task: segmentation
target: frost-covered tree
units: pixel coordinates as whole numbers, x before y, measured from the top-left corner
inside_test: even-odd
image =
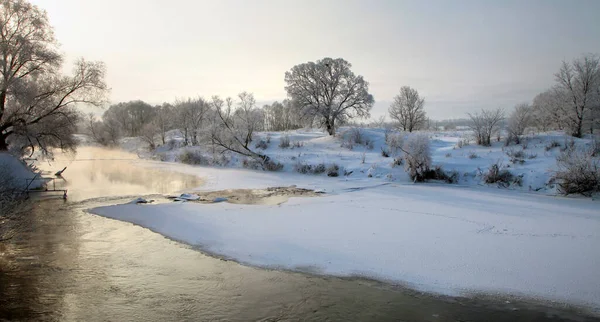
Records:
[[[423,108],[425,102],[424,98],[420,97],[418,91],[408,86],[403,86],[401,89],[399,94],[394,97],[394,101],[389,108],[389,114],[391,118],[399,124],[401,129],[404,131],[412,132],[413,130],[417,130],[424,126],[427,119],[426,114]]]
[[[545,131],[552,129],[562,130],[564,126],[565,113],[564,110],[564,94],[554,88],[555,89],[550,89],[539,94],[534,98],[532,106],[532,115],[534,123],[540,130]]]
[[[351,64],[343,59],[324,58],[315,62],[308,62],[295,66],[285,74],[286,90],[288,95],[301,110],[303,117],[317,120],[319,125],[325,128],[330,135],[335,135],[336,125],[356,117],[368,118],[375,99],[369,92],[369,84],[362,76],[354,74],[351,70]]]
[[[75,104],[86,103],[97,105],[102,103],[107,88],[104,82],[105,68],[101,62],[89,62],[82,59],[76,62],[73,76],[65,76],[61,74],[63,58],[59,51],[52,28],[49,24],[46,12],[24,0],[2,0],[0,6],[0,150],[7,150],[9,145],[13,143],[26,146],[32,149],[37,147],[48,153],[51,147],[74,148],[76,143],[72,135],[76,130],[80,115],[74,108]]]
[[[491,146],[491,139],[492,135],[498,131],[500,123],[504,118],[504,114],[503,109],[499,108],[495,110],[482,110],[481,113],[467,113],[471,121],[469,127],[473,130],[476,141],[477,144],[485,146]]]
[[[513,111],[510,115],[508,119],[507,130],[508,134],[507,143],[512,141],[516,144],[520,144],[521,137],[525,132],[526,128],[530,126],[532,119],[532,108],[526,103],[516,105]]]
[[[263,119],[262,111],[256,107],[256,103],[253,94],[243,92],[238,95],[239,100],[237,104],[237,108],[234,107],[235,103],[231,97],[224,100],[217,96],[213,96],[210,104],[215,113],[215,118],[210,130],[212,144],[218,147],[223,151],[230,151],[251,158],[263,163],[270,161],[268,156],[258,153],[251,149],[251,144],[254,134],[264,122]]]
[[[156,113],[155,117],[152,123],[159,131],[161,141],[163,145],[166,144],[166,135],[169,130],[171,130],[174,124],[174,109],[172,105],[168,103],[163,104],[155,107]]]
[[[205,121],[206,121],[208,111],[210,110],[210,105],[207,101],[200,97],[199,98],[182,100],[178,101],[175,105],[174,108],[176,112],[176,126],[182,130],[184,136],[185,144],[199,145],[201,133]]]
[[[600,86],[600,58],[596,55],[586,55],[582,57],[574,60],[570,63],[563,61],[562,65],[558,73],[554,74],[557,83],[556,88],[560,93],[564,93],[564,101],[566,106],[565,113],[566,126],[573,137],[581,137],[583,133],[583,128],[585,119],[594,104],[597,86]]]

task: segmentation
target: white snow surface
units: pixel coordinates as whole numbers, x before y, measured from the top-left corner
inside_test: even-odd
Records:
[[[302,187],[320,186],[333,193],[324,197],[306,198],[293,198],[280,206],[188,203],[149,205],[118,205],[93,209],[92,213],[137,224],[174,239],[200,246],[207,251],[253,265],[317,271],[324,274],[365,276],[404,284],[420,290],[452,294],[479,292],[522,295],[600,308],[600,215],[598,202],[584,199],[571,199],[495,189],[477,189],[443,185],[409,185],[388,184],[370,185],[363,181],[346,181],[342,179],[330,179],[330,184],[299,180]],[[213,176],[218,177],[221,187],[237,185],[236,180],[246,182],[255,178],[253,172],[237,170],[212,171]],[[273,180],[268,177],[254,182],[257,187]],[[239,172],[232,176],[230,171]]]
[[[545,146],[555,139],[562,144],[565,139],[559,132],[531,137],[526,152],[538,156],[508,168],[516,175],[523,175],[524,186],[504,189],[482,184],[479,173],[500,158],[508,162],[500,142],[488,147],[471,146],[460,148],[454,146],[465,134],[461,132],[431,133],[433,161],[448,170],[461,172],[461,182],[453,185],[436,183],[412,184],[403,168],[390,166],[392,158],[382,158],[380,149],[385,144],[383,129],[364,130],[375,142],[373,150],[360,146],[350,150],[340,147],[340,139],[309,131],[296,131],[289,134],[292,141],[304,141],[304,147],[283,150],[277,146],[282,134],[270,133],[271,143],[265,153],[286,165],[283,172],[268,172],[234,168],[190,166],[172,162],[155,162],[152,166],[202,176],[206,183],[195,190],[216,190],[242,188],[259,188],[294,185],[326,192],[324,197],[294,198],[280,205],[241,205],[224,202],[212,204],[182,203],[147,205],[118,205],[91,209],[93,213],[143,226],[173,239],[200,246],[206,251],[252,265],[300,270],[344,276],[358,275],[401,284],[421,290],[453,295],[480,292],[532,297],[600,309],[600,205],[597,200],[575,197],[554,197],[555,188],[548,183],[559,147],[546,151]],[[304,175],[294,172],[292,165],[298,161],[312,163],[336,163],[353,174],[332,178],[323,175]],[[170,161],[184,148],[162,151]],[[590,140],[575,140],[578,145],[589,144]],[[479,157],[472,159],[467,156],[472,150]],[[229,166],[239,166],[239,160],[233,160]],[[363,152],[367,161],[361,162]]]

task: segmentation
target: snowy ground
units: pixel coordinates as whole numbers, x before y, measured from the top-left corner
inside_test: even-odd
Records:
[[[401,167],[391,167],[391,159],[380,156],[385,134],[377,129],[365,131],[373,142],[373,149],[357,145],[351,150],[340,147],[340,139],[327,137],[317,132],[296,132],[289,134],[291,141],[302,141],[305,145],[292,149],[282,149],[277,146],[282,134],[271,133],[271,143],[265,152],[286,165],[283,172],[267,172],[233,168],[188,166],[173,162],[154,162],[156,167],[197,175],[206,179],[206,184],[198,189],[213,190],[296,185],[328,192],[323,198],[294,198],[279,206],[253,205],[176,203],[155,205],[120,205],[92,209],[93,213],[137,224],[177,240],[200,246],[207,251],[253,265],[305,270],[326,274],[366,276],[402,284],[421,290],[453,294],[480,292],[529,296],[600,309],[600,206],[596,200],[550,196],[554,188],[547,185],[559,148],[546,151],[545,146],[552,140],[565,141],[558,133],[531,138],[526,151],[538,156],[508,168],[516,174],[523,174],[524,186],[507,189],[481,185],[477,167],[486,168],[499,159],[509,162],[499,143],[487,148],[471,146],[455,148],[464,132],[431,134],[434,164],[441,164],[445,169],[461,171],[461,185],[452,185],[435,183],[412,184]],[[338,164],[353,174],[334,178],[323,175],[302,175],[293,171],[296,162]],[[173,160],[182,149],[162,152]],[[575,144],[588,144],[589,140],[578,140]],[[128,144],[139,149],[131,138]],[[239,160],[233,160],[231,166],[239,165]],[[472,151],[478,158],[468,158]]]
[[[600,308],[600,248],[600,214],[597,201],[553,197],[498,190],[479,191],[474,189],[443,185],[389,185],[370,186],[364,181],[347,181],[334,178],[332,184],[323,186],[321,182],[300,180],[299,186],[322,186],[332,194],[317,198],[295,198],[280,206],[219,204],[203,205],[190,203],[153,205],[121,205],[92,209],[96,214],[138,224],[177,240],[202,247],[207,251],[254,265],[282,267],[293,269],[309,269],[320,273],[340,275],[360,275],[407,284],[418,289],[453,294],[477,291],[506,293],[531,296]],[[214,188],[234,187],[250,180],[257,187],[281,183],[273,176],[256,177],[255,173],[238,170],[212,170]]]
[[[458,184],[465,186],[484,186],[483,175],[492,164],[498,163],[517,177],[521,178],[521,185],[513,184],[507,189],[526,191],[534,191],[544,194],[556,194],[556,186],[551,180],[552,174],[556,169],[556,157],[561,153],[561,149],[571,140],[578,146],[585,147],[593,143],[591,139],[574,139],[558,132],[527,135],[524,144],[505,147],[503,142],[494,141],[491,147],[483,147],[474,144],[469,131],[429,132],[433,166],[440,166],[448,172],[453,171],[458,172]],[[352,149],[342,146],[342,141],[349,136],[350,128],[341,128],[337,137],[328,136],[321,131],[311,130],[302,130],[286,132],[264,132],[257,135],[255,142],[270,139],[267,149],[255,149],[284,165],[282,172],[294,172],[298,165],[306,164],[311,165],[323,164],[327,166],[335,164],[341,167],[340,174],[351,172],[350,179],[370,178],[373,182],[393,182],[408,183],[410,179],[402,166],[393,166],[394,156],[401,156],[401,152],[386,157],[382,156],[382,149],[392,152],[386,144],[384,129],[360,129],[364,144],[354,143]],[[165,161],[176,161],[181,153],[187,150],[200,153],[207,159],[203,165],[210,165],[218,167],[241,168],[243,157],[228,155],[229,162],[223,163],[220,153],[216,161],[208,147],[176,147],[183,141],[177,132],[171,132],[170,139],[173,145],[160,147],[151,156],[139,138],[125,138],[122,142],[122,148],[134,152],[143,157],[151,157]],[[522,162],[511,161],[510,152],[523,152]],[[282,137],[289,137],[292,146],[288,148],[279,147]],[[547,149],[553,141],[560,146]],[[467,145],[458,143],[468,141]],[[489,187],[498,187],[495,183]]]

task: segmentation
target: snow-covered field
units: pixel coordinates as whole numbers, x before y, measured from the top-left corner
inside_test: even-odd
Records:
[[[364,129],[374,147],[356,146],[351,150],[340,147],[340,139],[328,137],[320,133],[298,131],[288,134],[292,142],[303,141],[303,147],[282,149],[277,146],[282,134],[271,133],[271,142],[265,153],[286,165],[283,172],[266,172],[234,168],[189,166],[171,162],[155,162],[154,166],[204,177],[207,183],[197,189],[214,190],[237,188],[260,188],[295,185],[327,192],[322,198],[294,198],[279,206],[253,205],[179,203],[152,205],[119,205],[92,209],[93,213],[141,225],[171,238],[202,247],[206,251],[253,265],[303,270],[326,274],[365,276],[407,285],[421,290],[453,294],[480,292],[528,296],[587,306],[600,310],[600,204],[593,199],[550,196],[556,189],[547,185],[559,147],[546,151],[545,146],[553,140],[565,142],[561,134],[549,134],[530,138],[526,153],[538,155],[520,164],[511,164],[500,143],[488,148],[472,146],[455,148],[464,132],[431,134],[434,165],[461,172],[459,184],[451,185],[438,183],[412,184],[402,167],[391,167],[392,158],[382,157],[381,150],[385,142],[383,130]],[[523,186],[506,189],[482,185],[478,168],[485,169],[499,158],[516,175],[523,174]],[[297,162],[337,164],[352,175],[331,178],[326,175],[304,175],[293,172]],[[181,150],[162,151],[167,158],[174,159]],[[588,144],[590,140],[577,140],[575,144]],[[242,162],[233,160],[230,165],[237,166]],[[468,158],[473,151],[477,158]],[[135,148],[134,139],[128,143]]]
[[[569,137],[559,132],[552,132],[526,136],[522,144],[505,147],[503,141],[494,141],[491,147],[484,147],[475,145],[470,131],[426,132],[430,139],[433,166],[440,166],[447,172],[457,171],[458,175],[458,185],[499,187],[495,184],[484,184],[483,175],[491,165],[497,163],[504,169],[509,170],[515,177],[520,178],[521,184],[511,184],[507,189],[538,192],[544,194],[557,194],[557,187],[551,180],[553,172],[557,170],[556,157],[561,153],[561,149],[572,141],[576,146],[585,147],[592,144],[592,138],[580,139]],[[282,172],[294,172],[299,165],[314,165],[323,164],[327,167],[333,164],[340,166],[340,175],[351,172],[347,179],[369,178],[374,182],[411,182],[402,165],[394,165],[394,157],[403,155],[400,151],[395,155],[391,152],[389,157],[382,156],[382,150],[392,152],[386,143],[386,131],[382,129],[360,128],[363,144],[353,143],[351,149],[341,144],[351,136],[352,129],[342,128],[335,138],[316,130],[301,130],[285,132],[267,132],[259,133],[253,145],[261,140],[269,142],[266,149],[254,149],[285,165]],[[176,161],[181,153],[187,150],[196,152],[205,156],[206,164],[221,167],[241,168],[244,158],[234,155],[227,157],[228,163],[224,165],[222,159],[215,160],[208,147],[177,147],[183,140],[177,132],[172,132],[169,139],[174,147],[160,146],[151,157],[167,161]],[[144,143],[138,138],[126,138],[122,140],[122,148],[137,153],[142,156],[150,157]],[[278,147],[283,137],[289,138],[291,146],[287,148]],[[513,162],[511,154],[522,153],[521,162]],[[552,148],[552,143],[560,145]],[[219,153],[218,158],[223,158]]]

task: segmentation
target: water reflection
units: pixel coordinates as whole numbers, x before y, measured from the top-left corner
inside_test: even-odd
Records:
[[[116,196],[158,193],[162,194],[176,192],[200,186],[203,181],[198,177],[179,173],[153,169],[143,165],[149,161],[140,160],[134,155],[123,151],[92,147],[83,147],[78,150],[77,155],[61,153],[57,154],[55,160],[40,163],[40,168],[45,171],[45,176],[53,177],[54,173],[66,167],[62,177],[56,179],[56,188],[69,190],[69,200],[77,201],[102,196]]]
[[[370,281],[317,276],[282,271],[257,269],[209,257],[191,247],[172,241],[141,227],[89,214],[84,209],[126,200],[74,202],[50,199],[36,204],[29,215],[22,218],[25,228],[11,240],[0,243],[0,320],[53,321],[303,321],[558,321],[568,320],[581,321],[594,320],[574,310],[555,309],[523,302],[510,303],[497,299],[443,298],[394,288]],[[70,174],[65,170],[70,190],[78,199],[120,194],[161,192],[160,189],[186,189],[199,183],[190,178],[168,185],[153,184],[144,191],[145,180],[155,180],[155,174],[147,175],[144,168],[137,169],[142,175],[129,175],[135,170],[112,160],[81,163],[69,166]],[[77,192],[93,180],[102,183],[89,186],[85,192]],[[172,178],[167,173],[162,180]]]

